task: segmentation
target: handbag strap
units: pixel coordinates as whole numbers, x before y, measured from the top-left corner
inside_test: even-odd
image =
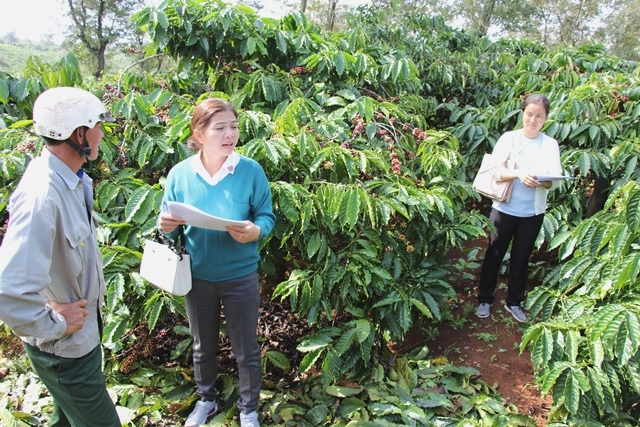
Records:
[[[515,137],[516,131],[512,131],[511,134],[511,147],[508,154],[507,158],[505,161],[505,166],[507,166],[510,159],[512,155],[514,149],[516,136]]]
[[[510,149],[507,157],[504,164],[505,164],[505,167],[510,159],[513,153],[514,148],[516,140],[516,131],[512,131],[511,134],[511,147]]]
[[[184,234],[184,225],[179,225],[178,228],[178,235],[174,244],[174,248],[175,252],[179,255],[185,254],[189,253],[187,251],[186,245],[187,243],[187,239]]]
[[[520,142],[520,151],[522,151],[522,142],[521,138],[516,138],[517,133],[517,131],[513,131],[515,132],[512,132],[512,142],[510,151],[506,161],[507,162],[511,159],[516,143],[516,139]]]
[[[184,226],[179,224],[178,229],[178,234],[173,241],[164,234],[160,232],[159,228],[156,229],[154,240],[159,243],[168,246],[172,251],[178,255],[188,254],[185,244],[186,244],[186,238],[184,232]]]

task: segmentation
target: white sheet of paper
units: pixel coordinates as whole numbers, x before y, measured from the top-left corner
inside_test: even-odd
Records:
[[[243,226],[247,223],[244,221],[230,220],[214,216],[206,213],[199,209],[187,204],[179,202],[168,202],[166,205],[167,212],[180,218],[184,219],[187,224],[198,227],[203,228],[225,231],[225,227],[229,225]]]
[[[577,177],[563,176],[559,176],[541,175],[537,175],[537,180],[540,181],[553,181],[567,179],[577,179]]]

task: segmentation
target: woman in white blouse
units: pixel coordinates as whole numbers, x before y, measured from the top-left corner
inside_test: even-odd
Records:
[[[493,294],[497,285],[500,265],[511,243],[510,262],[507,299],[504,307],[518,322],[527,322],[526,314],[522,311],[521,304],[526,298],[526,285],[529,259],[543,222],[546,207],[548,190],[558,187],[560,181],[542,180],[537,178],[544,176],[558,176],[562,174],[559,150],[557,141],[541,132],[550,110],[550,103],[546,96],[538,94],[527,96],[523,104],[522,111],[523,128],[507,132],[500,137],[493,150],[493,155],[506,163],[508,159],[516,164],[514,168],[505,167],[493,178],[500,181],[514,180],[511,198],[508,202],[493,202],[490,219],[496,230],[491,232],[481,271],[479,284],[477,316],[481,318],[489,317],[494,299]]]

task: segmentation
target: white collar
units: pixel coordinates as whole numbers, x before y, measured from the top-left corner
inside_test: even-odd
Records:
[[[236,167],[240,160],[240,156],[234,151],[229,155],[219,170],[212,176],[207,172],[201,159],[202,151],[200,150],[196,155],[192,156],[191,164],[195,172],[201,177],[210,185],[215,185],[229,174],[234,174]]]

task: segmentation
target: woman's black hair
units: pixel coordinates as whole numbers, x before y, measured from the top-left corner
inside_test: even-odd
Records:
[[[544,95],[540,94],[532,94],[527,97],[524,101],[522,107],[523,113],[528,105],[533,104],[538,104],[542,105],[545,109],[547,116],[549,115],[550,109],[550,102],[548,98]]]

